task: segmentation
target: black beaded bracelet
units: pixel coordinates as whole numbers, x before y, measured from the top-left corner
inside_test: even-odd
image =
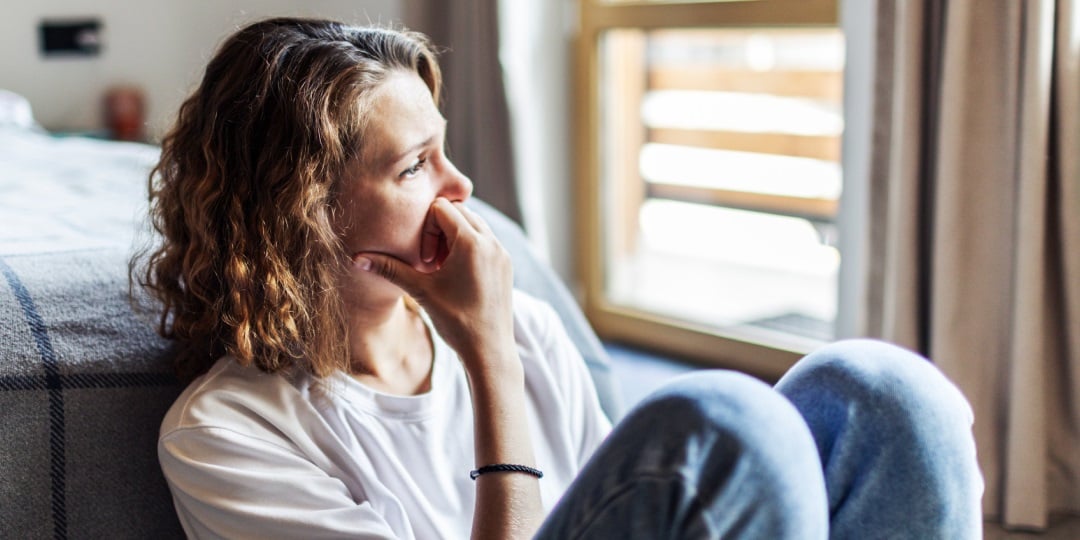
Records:
[[[470,478],[474,480],[478,477],[483,474],[494,472],[518,472],[532,475],[539,479],[543,477],[543,472],[538,469],[522,465],[510,464],[493,464],[480,467],[470,472]]]

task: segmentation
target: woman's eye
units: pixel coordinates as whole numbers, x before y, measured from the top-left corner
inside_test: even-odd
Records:
[[[426,163],[428,158],[419,158],[414,164],[403,171],[399,176],[402,177],[410,177],[414,176],[419,173]]]

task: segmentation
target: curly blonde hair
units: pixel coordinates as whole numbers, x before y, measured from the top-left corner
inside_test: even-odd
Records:
[[[343,170],[363,150],[365,122],[372,92],[394,69],[415,72],[426,82],[437,104],[442,76],[427,38],[414,32],[350,26],[331,21],[279,18],[253,23],[227,38],[208,65],[200,86],[182,103],[174,126],[163,139],[161,158],[149,178],[150,220],[161,242],[137,255],[131,261],[132,283],[142,286],[157,301],[158,333],[179,343],[177,374],[186,381],[204,372],[223,354],[270,373],[297,366],[320,377],[348,368],[347,331],[336,283],[348,257],[331,225]]]

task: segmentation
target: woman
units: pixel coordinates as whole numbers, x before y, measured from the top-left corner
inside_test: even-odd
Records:
[[[537,300],[513,291],[510,261],[484,221],[465,206],[472,186],[443,153],[445,122],[437,109],[441,74],[427,41],[418,34],[311,20],[277,19],[254,23],[230,37],[209,64],[200,86],[182,106],[151,181],[152,216],[163,242],[147,259],[141,281],[161,302],[160,332],[182,344],[179,371],[194,378],[163,420],[158,453],[182,524],[190,537],[395,538],[587,538],[611,536],[705,538],[979,537],[981,480],[974,459],[970,410],[961,394],[927,361],[882,343],[848,342],[829,346],[800,362],[774,389],[748,377],[728,372],[697,373],[669,384],[628,415],[614,431],[601,411],[588,374],[553,310]]]

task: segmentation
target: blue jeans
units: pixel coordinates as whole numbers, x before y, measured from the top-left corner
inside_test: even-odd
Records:
[[[881,341],[853,340],[830,344],[800,360],[773,388],[749,376],[723,371],[701,371],[679,376],[643,401],[618,424],[548,516],[536,537],[545,539],[638,538],[866,539],[893,538],[964,540],[981,538],[982,478],[976,463],[971,409],[961,392],[924,358]]]

